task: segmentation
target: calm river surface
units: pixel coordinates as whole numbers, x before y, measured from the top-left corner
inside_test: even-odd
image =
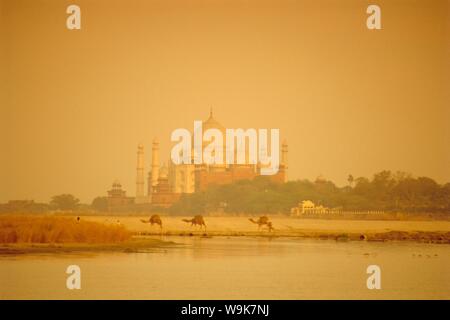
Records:
[[[450,245],[412,243],[344,242],[313,240],[250,238],[205,238],[171,237],[164,239],[183,244],[177,247],[156,249],[152,252],[138,253],[44,255],[0,257],[0,299],[6,299],[307,299],[438,299],[450,299]],[[81,290],[68,290],[66,286],[66,267],[73,264],[81,266]],[[381,290],[369,290],[366,286],[366,267],[373,264],[381,267]]]

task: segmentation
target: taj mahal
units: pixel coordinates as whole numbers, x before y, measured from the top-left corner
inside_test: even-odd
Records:
[[[151,159],[150,169],[146,178],[144,154],[144,146],[139,143],[137,153],[136,180],[136,190],[135,197],[127,197],[119,182],[115,181],[111,190],[108,191],[108,207],[113,208],[131,204],[140,205],[148,204],[157,207],[167,208],[177,201],[182,195],[206,190],[211,185],[223,185],[246,179],[250,180],[261,175],[261,171],[265,165],[261,163],[243,163],[197,164],[193,163],[185,164],[175,164],[170,160],[167,165],[160,162],[160,141],[155,137],[152,142]],[[286,183],[288,164],[287,160],[288,152],[288,146],[286,140],[282,140],[278,173],[266,177],[276,183]],[[208,119],[202,122],[203,130],[217,129],[225,136],[226,128],[214,118],[211,110]],[[206,148],[210,142],[203,140],[202,148]]]

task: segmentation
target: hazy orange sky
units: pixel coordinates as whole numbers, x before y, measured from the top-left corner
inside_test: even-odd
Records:
[[[145,145],[147,172],[149,168],[151,141],[157,135],[161,143],[162,160],[168,160],[171,130],[182,127],[192,128],[194,120],[205,120],[212,105],[216,119],[228,128],[279,128],[281,136],[289,142],[289,179],[313,179],[320,174],[340,185],[346,184],[348,174],[367,176],[384,169],[408,171],[417,176],[429,176],[441,183],[450,181],[449,79],[450,65],[449,1],[394,1],[196,0],[85,0],[71,1],[41,0],[0,0],[0,38],[1,176],[0,203],[12,199],[33,199],[46,202],[54,194],[71,193],[86,202],[106,193],[114,179],[119,179],[131,197],[135,194],[136,149],[139,142]],[[367,30],[366,25],[366,7],[374,2],[382,9],[382,30]],[[66,7],[73,2],[81,7],[82,30],[71,31],[66,28]]]

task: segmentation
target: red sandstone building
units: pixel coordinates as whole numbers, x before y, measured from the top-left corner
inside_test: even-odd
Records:
[[[108,194],[107,201],[108,211],[115,211],[125,209],[130,205],[134,204],[134,198],[132,197],[127,197],[126,195],[126,191],[123,190],[121,185],[119,181],[115,180],[112,186],[112,189],[107,192]]]

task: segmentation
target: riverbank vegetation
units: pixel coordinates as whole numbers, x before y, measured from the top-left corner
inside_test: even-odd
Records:
[[[0,243],[97,243],[116,243],[125,241],[131,238],[131,234],[124,226],[118,225],[109,225],[96,222],[79,220],[76,218],[65,217],[45,216],[18,216],[6,215],[0,217]]]

